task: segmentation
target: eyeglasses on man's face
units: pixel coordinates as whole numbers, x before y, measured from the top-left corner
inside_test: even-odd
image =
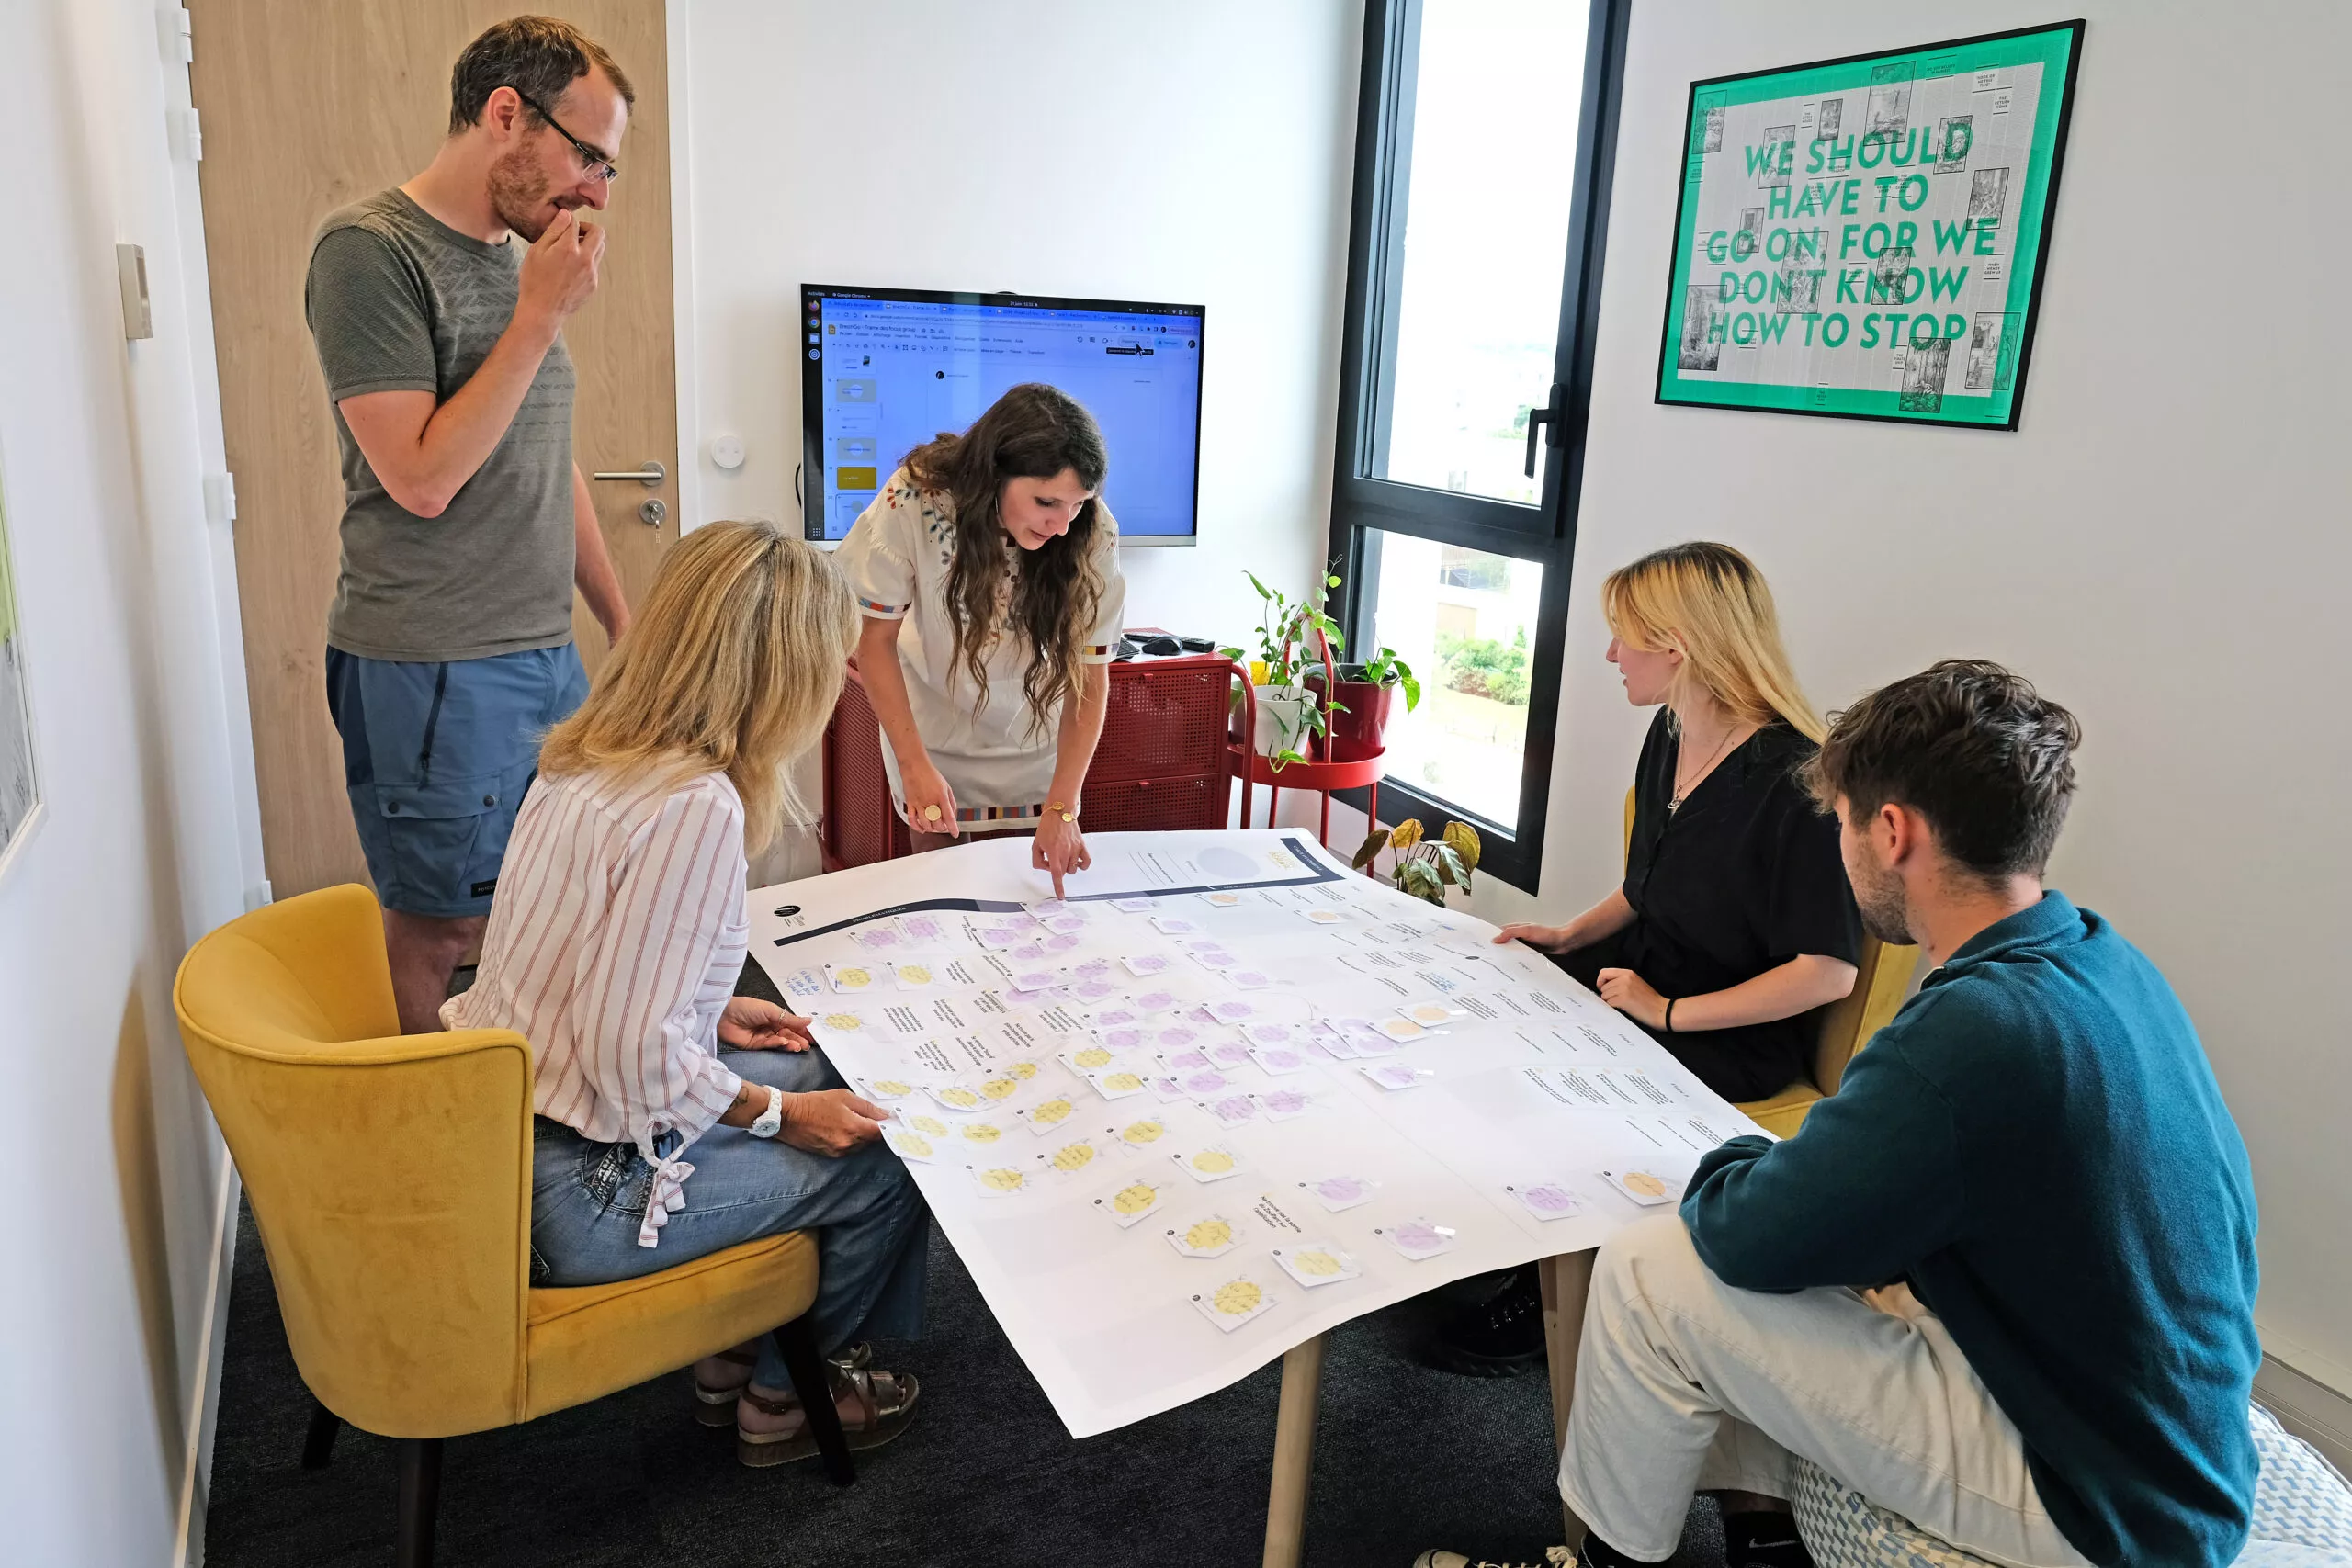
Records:
[[[536,112],[543,121],[571,144],[582,162],[585,177],[609,185],[617,179],[620,171],[605,153],[578,138],[562,127],[546,108],[518,89],[514,89],[518,99]]]

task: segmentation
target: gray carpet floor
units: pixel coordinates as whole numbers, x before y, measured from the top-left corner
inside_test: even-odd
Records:
[[[639,1568],[663,1562],[713,1568],[1000,1568],[1070,1564],[1242,1565],[1259,1562],[1278,1390],[1278,1365],[1186,1407],[1099,1438],[1072,1441],[998,1327],[954,1253],[935,1234],[931,1266],[932,1334],[919,1345],[877,1345],[878,1364],[918,1372],[925,1408],[899,1442],[862,1458],[858,1483],[837,1491],[810,1464],[754,1472],[734,1462],[730,1435],[695,1427],[683,1372],[525,1426],[449,1440],[446,1446],[437,1568]],[[1327,1358],[1305,1558],[1313,1568],[1406,1568],[1422,1548],[1440,1544],[1506,1562],[1537,1562],[1560,1535],[1544,1379],[1464,1380],[1417,1365],[1410,1348],[1440,1307],[1426,1300],[1370,1315],[1333,1334]],[[299,1458],[310,1403],[287,1348],[264,1255],[248,1210],[241,1223],[207,1530],[210,1568],[374,1568],[390,1562],[395,1477],[392,1443],[346,1428],[328,1470],[303,1472]],[[1713,1568],[1723,1561],[1713,1515],[1696,1506],[1677,1568]]]
[[[685,1373],[673,1374],[528,1425],[448,1440],[445,1448],[438,1568],[638,1568],[667,1562],[704,1568],[1045,1568],[1059,1564],[1248,1565],[1261,1561],[1280,1363],[1183,1408],[1086,1441],[1072,1440],[1001,1331],[953,1250],[934,1233],[929,1269],[931,1334],[918,1345],[877,1344],[877,1364],[920,1375],[923,1407],[903,1438],[862,1459],[856,1484],[836,1491],[811,1463],[755,1472],[735,1462],[730,1434],[695,1426]],[[1413,1348],[1447,1303],[1432,1296],[1363,1318],[1332,1334],[1327,1357],[1305,1556],[1311,1568],[1407,1568],[1419,1550],[1440,1545],[1503,1562],[1536,1562],[1561,1538],[1544,1378],[1465,1380],[1419,1365]],[[210,1568],[372,1568],[390,1562],[395,1479],[391,1442],[346,1428],[329,1469],[305,1472],[299,1457],[311,1403],[288,1349],[264,1253],[248,1211],[241,1217],[207,1525]],[[1676,1568],[1720,1568],[1720,1533],[1710,1504],[1695,1505]]]

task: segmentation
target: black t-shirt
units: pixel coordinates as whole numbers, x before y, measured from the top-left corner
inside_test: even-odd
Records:
[[[1613,965],[1632,968],[1664,997],[1677,998],[1724,990],[1808,953],[1857,964],[1862,937],[1860,916],[1841,863],[1836,819],[1818,811],[1795,773],[1816,747],[1783,721],[1769,724],[1730,752],[1672,813],[1668,809],[1679,750],[1679,737],[1663,709],[1650,728],[1636,768],[1635,811],[1623,892],[1638,918],[1612,942],[1569,956],[1572,972]],[[1735,1101],[1765,1098],[1807,1076],[1819,1030],[1819,1013],[1812,1011],[1769,1023],[1658,1036],[1709,1087]]]

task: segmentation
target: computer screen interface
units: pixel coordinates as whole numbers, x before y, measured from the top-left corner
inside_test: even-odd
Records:
[[[1058,387],[1089,409],[1102,428],[1110,459],[1102,496],[1126,544],[1192,544],[1197,528],[1198,438],[1205,309],[1196,306],[803,286],[805,536],[813,540],[841,540],[907,452],[944,432],[961,432],[1012,386],[1038,380]]]

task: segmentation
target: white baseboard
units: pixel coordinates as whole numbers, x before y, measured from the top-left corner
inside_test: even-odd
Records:
[[[2352,1476],[2352,1397],[2280,1359],[2278,1355],[2266,1352],[2255,1383],[2256,1399],[2276,1416],[2282,1426],[2320,1450],[2339,1471]]]
[[[196,1359],[196,1376],[187,1404],[189,1418],[184,1447],[187,1456],[181,1485],[173,1568],[203,1568],[205,1514],[209,1487],[211,1453],[218,1418],[231,1272],[236,1239],[235,1216],[241,1187],[235,1168],[224,1150],[210,1254],[211,1266],[204,1308],[202,1337]]]

